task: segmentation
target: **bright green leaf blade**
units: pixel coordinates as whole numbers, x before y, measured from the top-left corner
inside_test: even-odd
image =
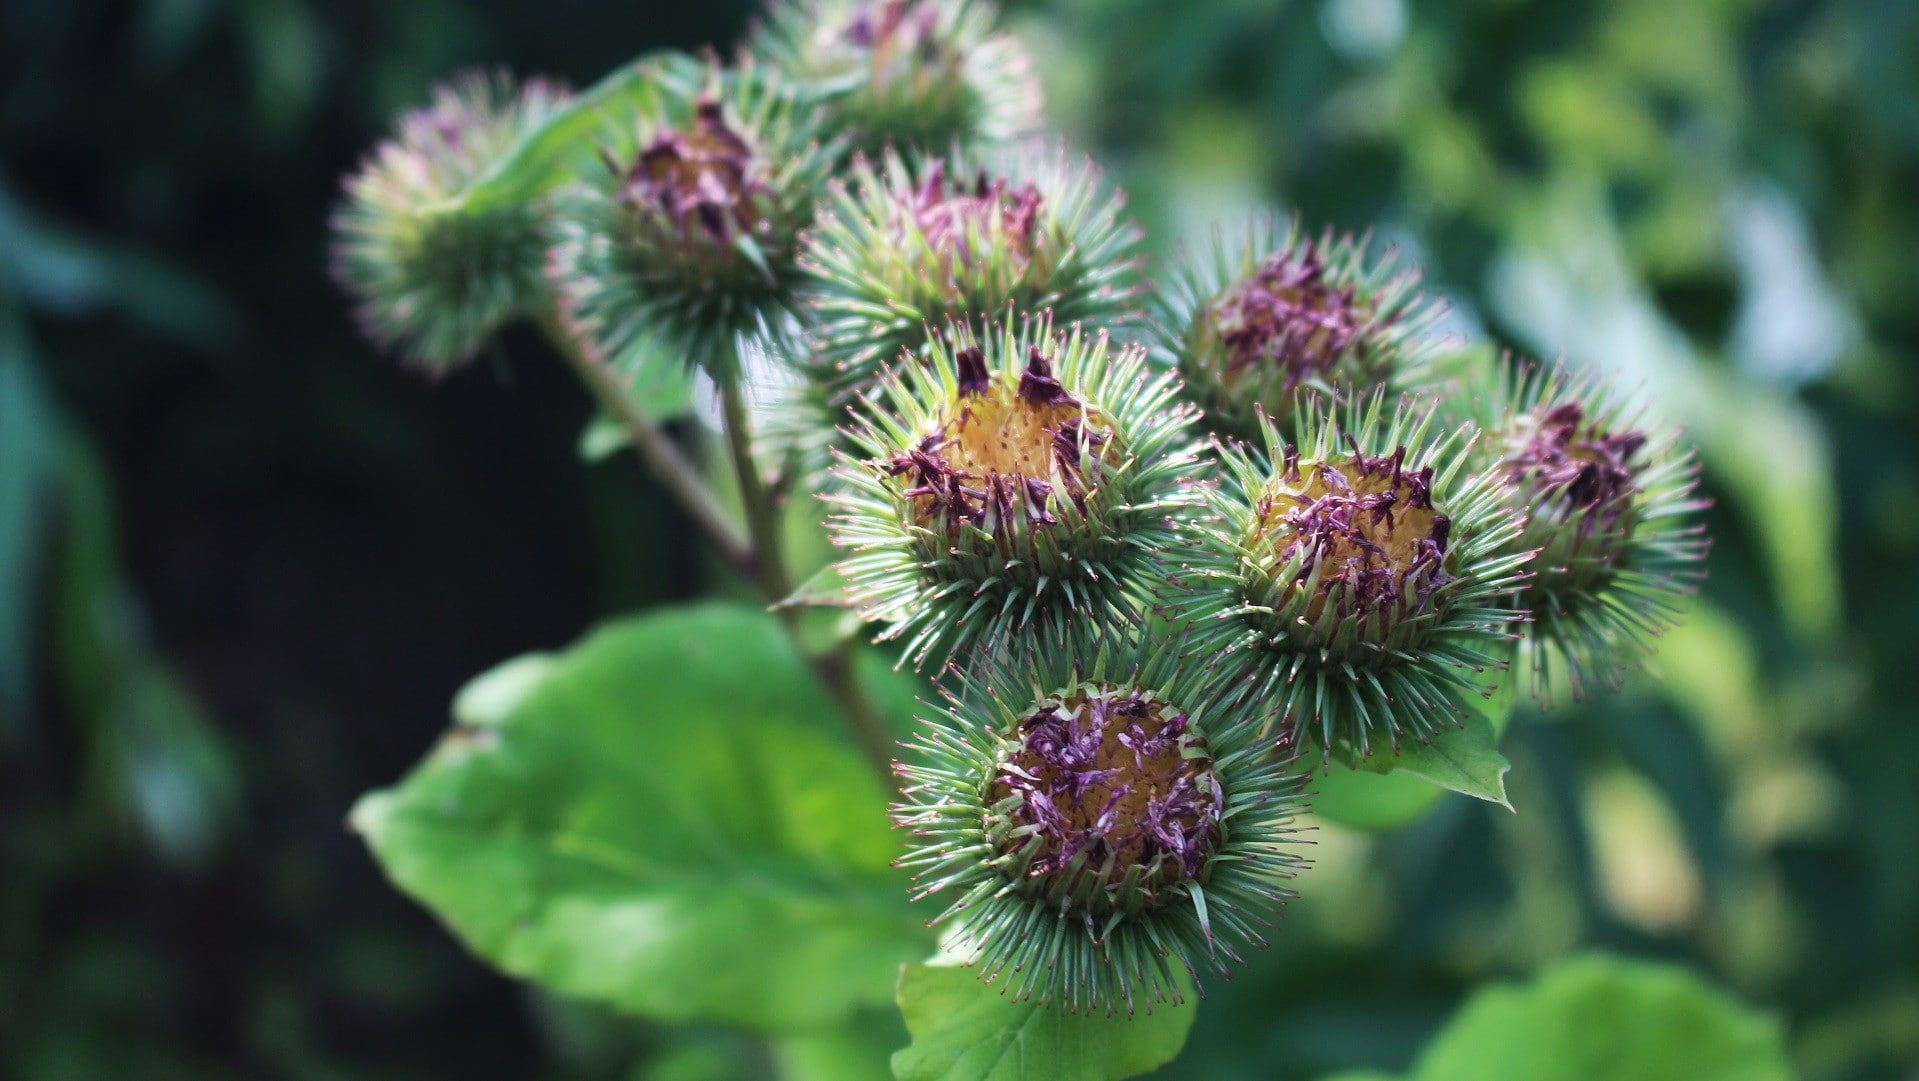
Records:
[[[1513,809],[1505,794],[1504,777],[1511,765],[1497,747],[1517,701],[1509,673],[1490,670],[1476,679],[1483,692],[1458,728],[1448,728],[1425,743],[1407,741],[1396,754],[1380,750],[1362,759],[1348,747],[1336,747],[1332,758],[1378,780],[1344,776],[1336,768],[1328,773],[1315,801],[1315,810],[1333,820],[1362,829],[1379,830],[1394,828],[1414,820],[1436,801],[1436,796],[1421,798],[1413,779]]]
[[[696,87],[703,70],[698,60],[675,51],[650,54],[619,68],[582,93],[569,107],[558,111],[463,192],[458,202],[466,211],[475,212],[534,197],[573,179],[596,150],[593,136],[610,123],[616,123],[648,105],[667,82]]]
[[[1385,832],[1405,826],[1420,818],[1444,795],[1446,789],[1406,772],[1382,774],[1338,766],[1315,774],[1312,785],[1311,809],[1315,815],[1342,826],[1369,832]]]
[[[1774,1019],[1748,1007],[1680,967],[1590,955],[1559,963],[1527,986],[1499,985],[1478,992],[1427,1049],[1412,1077],[1418,1081],[1740,1081],[1790,1081],[1781,1028]]]
[[[474,951],[513,975],[536,980],[558,993],[596,1000],[662,1020],[710,1020],[777,1032],[831,1024],[860,1004],[884,1002],[900,963],[929,949],[928,931],[907,904],[879,780],[834,723],[828,703],[769,615],[748,607],[710,603],[609,623],[563,653],[493,669],[460,699],[463,714],[483,724],[456,726],[404,783],[362,799],[352,819],[395,884],[434,911]]]
[[[1047,1004],[1011,1002],[998,986],[982,983],[975,969],[946,965],[909,965],[901,975],[898,998],[913,1043],[893,1056],[893,1069],[898,1081],[1118,1081],[1145,1073],[1173,1059],[1184,1045],[1197,1009],[1191,995],[1182,1006],[1160,1003],[1135,1015],[1063,1014]]]
[[[1351,1071],[1325,1078],[1321,1081],[1402,1081],[1393,1074],[1377,1071]]]
[[[1361,760],[1336,751],[1334,756],[1359,770],[1376,774],[1404,774],[1511,809],[1505,793],[1504,777],[1511,765],[1497,747],[1497,735],[1492,722],[1483,712],[1473,711],[1464,718],[1461,726],[1444,730],[1426,742],[1404,741],[1398,754],[1381,750]]]

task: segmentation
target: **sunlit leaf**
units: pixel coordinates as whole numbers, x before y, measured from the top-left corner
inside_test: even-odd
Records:
[[[709,603],[609,623],[563,653],[487,673],[459,701],[464,718],[404,783],[362,799],[352,818],[395,883],[433,910],[470,948],[503,969],[567,995],[597,1000],[658,1019],[721,1021],[775,1032],[833,1023],[859,1005],[885,1002],[899,964],[928,950],[928,935],[890,864],[898,845],[887,826],[881,783],[834,721],[832,708],[769,615],[744,606]]]

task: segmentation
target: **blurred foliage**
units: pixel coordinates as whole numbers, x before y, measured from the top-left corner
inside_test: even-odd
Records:
[[[8,1077],[614,1077],[851,1076],[836,1046],[655,1029],[521,991],[479,965],[383,882],[342,822],[353,795],[394,778],[440,730],[453,689],[502,658],[567,642],[596,617],[693,594],[701,570],[682,529],[629,457],[581,469],[573,456],[586,405],[537,348],[510,336],[500,360],[432,389],[368,355],[323,273],[324,219],[340,175],[399,107],[460,66],[502,64],[588,83],[643,49],[735,40],[746,6],[412,2],[20,0],[0,8],[0,766],[0,1069]],[[1680,961],[1784,1019],[1790,1053],[1808,1081],[1910,1077],[1919,1059],[1919,736],[1911,644],[1919,635],[1919,275],[1919,7],[1895,1],[1214,0],[1017,3],[1010,19],[1044,59],[1049,118],[1114,168],[1160,249],[1263,206],[1382,234],[1424,265],[1458,327],[1618,376],[1700,444],[1716,543],[1706,589],[1658,655],[1661,678],[1544,715],[1522,709],[1504,739],[1514,814],[1453,795],[1385,833],[1324,823],[1300,899],[1259,964],[1211,997],[1167,1077],[1306,1079],[1349,1068],[1404,1072],[1473,987],[1591,947]]]

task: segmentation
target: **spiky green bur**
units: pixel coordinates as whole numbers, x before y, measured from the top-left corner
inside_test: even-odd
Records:
[[[1040,126],[1041,85],[1029,56],[1015,36],[997,29],[998,12],[992,3],[962,0],[776,0],[748,46],[771,64],[814,87],[827,105],[828,121],[844,131],[852,147],[872,154],[889,147],[943,150],[949,147],[1009,143],[1037,132]]]
[[[728,345],[737,335],[783,329],[793,316],[798,241],[830,162],[784,86],[751,67],[711,76],[703,86],[687,85],[662,68],[657,92],[637,114],[611,119],[601,147],[603,169],[556,201],[554,244],[547,272],[566,328],[595,359],[614,363],[651,344],[678,351],[696,364],[732,355]]]
[[[1202,542],[1177,577],[1167,613],[1192,624],[1196,637],[1272,707],[1275,722],[1348,758],[1431,736],[1458,721],[1478,688],[1474,674],[1501,666],[1499,644],[1516,636],[1511,598],[1521,584],[1524,553],[1513,551],[1517,524],[1494,481],[1471,475],[1468,429],[1434,434],[1429,410],[1403,405],[1388,416],[1376,396],[1368,404],[1324,413],[1308,408],[1301,416],[1302,445],[1288,442],[1267,422],[1263,451],[1234,446],[1222,449],[1222,483],[1211,492],[1213,520],[1198,529]]]
[[[1396,393],[1419,387],[1431,344],[1432,328],[1442,309],[1417,293],[1418,268],[1397,266],[1392,254],[1370,256],[1368,239],[1324,233],[1317,239],[1303,236],[1296,224],[1283,233],[1268,220],[1230,238],[1216,231],[1208,250],[1186,259],[1159,300],[1156,322],[1160,349],[1174,359],[1192,398],[1201,405],[1214,428],[1246,439],[1259,439],[1262,413],[1290,434],[1301,405],[1310,401],[1323,405],[1364,398],[1383,386]]]
[[[1056,615],[1107,627],[1137,620],[1156,578],[1160,553],[1176,534],[1168,515],[1190,502],[1185,483],[1197,465],[1190,407],[1178,402],[1170,376],[1148,374],[1139,349],[1111,350],[1104,332],[1090,339],[1079,327],[1057,336],[1044,318],[978,338],[967,328],[950,328],[951,345],[935,342],[926,362],[897,372],[855,410],[851,456],[841,452],[830,528],[845,557],[839,567],[860,614],[885,625],[882,638],[903,637],[915,663],[944,660],[978,640],[1016,632]]]
[[[538,310],[545,294],[541,271],[545,250],[540,207],[521,202],[476,211],[460,206],[459,195],[569,101],[569,93],[556,83],[534,78],[520,86],[503,74],[469,74],[435,89],[432,105],[402,114],[392,138],[378,145],[344,183],[346,197],[332,217],[334,277],[354,299],[357,318],[368,336],[433,374],[443,374],[469,359],[506,321]]]
[[[885,369],[925,355],[931,335],[952,322],[978,327],[1009,314],[1050,311],[1060,323],[1083,322],[1112,329],[1122,326],[1135,307],[1137,229],[1122,217],[1124,196],[1105,187],[1097,168],[1054,149],[991,161],[963,156],[914,164],[889,151],[878,165],[859,160],[848,183],[833,183],[802,254],[815,326],[809,376],[834,414],[875,383]]]
[[[1671,432],[1643,427],[1620,402],[1587,381],[1569,380],[1545,369],[1505,370],[1502,387],[1492,397],[1494,414],[1484,456],[1510,507],[1524,519],[1512,549],[1530,555],[1531,577],[1515,603],[1533,614],[1528,639],[1535,693],[1545,695],[1551,668],[1563,664],[1577,694],[1590,679],[1615,687],[1625,671],[1642,659],[1654,637],[1679,617],[1682,599],[1695,588],[1708,544],[1698,516],[1707,504],[1696,496],[1696,466]]]
[[[1163,641],[1123,647],[1084,633],[1048,637],[984,657],[981,668],[963,675],[947,719],[926,725],[911,762],[897,767],[905,781],[897,819],[911,835],[902,865],[913,871],[920,895],[947,898],[948,906],[933,922],[950,928],[949,945],[1017,999],[1035,998],[1071,1012],[1126,1009],[1181,997],[1175,974],[1225,973],[1245,949],[1265,944],[1258,929],[1293,892],[1285,886],[1303,860],[1289,852],[1302,781],[1264,739],[1242,693],[1206,680],[1207,662]]]

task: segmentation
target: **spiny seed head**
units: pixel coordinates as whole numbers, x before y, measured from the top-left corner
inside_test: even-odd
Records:
[[[776,0],[765,23],[755,29],[750,47],[775,66],[816,87],[827,102],[829,122],[844,130],[853,147],[873,154],[889,146],[940,151],[955,145],[986,145],[1014,142],[1039,130],[1040,85],[1028,54],[1014,36],[997,30],[998,10],[982,0]]]
[[[1062,324],[1079,320],[1111,329],[1122,325],[1135,304],[1134,253],[1139,231],[1121,219],[1123,196],[1104,190],[1097,169],[1055,151],[982,157],[967,155],[914,163],[890,151],[878,162],[856,161],[849,184],[832,184],[816,228],[806,236],[802,262],[810,277],[816,328],[807,371],[827,409],[835,411],[872,386],[886,368],[909,355],[924,356],[931,334],[950,322],[968,322],[976,329],[1012,310],[1022,313],[1051,311]]]
[[[540,206],[522,200],[479,208],[462,198],[479,178],[570,100],[560,85],[536,78],[518,86],[508,74],[475,74],[436,88],[431,105],[402,114],[392,139],[378,145],[345,183],[346,198],[333,217],[333,275],[356,302],[356,312],[367,335],[433,374],[443,374],[469,359],[508,320],[537,311],[545,296],[541,273],[544,244]]]
[[[1104,334],[1089,339],[1078,327],[1057,335],[1043,316],[982,335],[951,325],[925,358],[899,369],[856,408],[847,437],[853,448],[834,472],[842,487],[827,498],[838,507],[830,523],[846,558],[840,568],[863,615],[886,624],[885,637],[908,635],[915,660],[943,659],[984,635],[1008,632],[1054,615],[1120,624],[1136,617],[1153,578],[1158,552],[1174,533],[1168,516],[1190,499],[1183,486],[1196,464],[1191,408],[1178,403],[1169,377],[1148,375],[1140,350],[1111,351]]]
[[[1671,431],[1651,426],[1595,381],[1567,376],[1544,366],[1487,359],[1478,371],[1473,401],[1488,429],[1480,465],[1501,485],[1507,503],[1524,522],[1512,546],[1529,557],[1530,581],[1514,602],[1534,614],[1529,639],[1536,695],[1545,696],[1551,666],[1564,663],[1577,694],[1589,678],[1614,686],[1645,653],[1651,639],[1677,618],[1683,598],[1695,588],[1707,544],[1697,515],[1707,505],[1696,496],[1696,468]]]
[[[750,64],[725,72],[670,56],[645,61],[656,92],[624,111],[609,109],[599,145],[602,167],[556,202],[554,244],[547,271],[566,327],[594,359],[623,366],[650,349],[664,349],[700,362],[732,353],[718,347],[739,334],[788,331],[794,313],[799,232],[808,222],[831,156],[818,142],[790,87]]]
[[[905,781],[896,818],[910,835],[902,865],[912,870],[921,896],[943,896],[948,906],[934,921],[951,928],[951,942],[991,983],[1004,980],[1015,999],[1035,998],[1069,1011],[1127,1009],[1179,996],[1178,976],[1226,972],[1246,947],[1265,944],[1258,929],[1293,892],[1285,886],[1302,860],[1289,852],[1301,782],[1290,755],[1259,736],[1262,722],[1241,690],[1213,677],[1208,661],[1178,640],[1056,626],[992,651],[956,675],[947,716],[929,722],[900,772]]]
[[[1166,614],[1192,623],[1195,638],[1271,703],[1276,722],[1349,758],[1410,738],[1425,739],[1462,717],[1478,671],[1501,666],[1517,615],[1509,602],[1522,584],[1524,555],[1510,550],[1518,527],[1493,480],[1473,477],[1468,466],[1472,429],[1435,432],[1430,407],[1407,401],[1389,413],[1377,394],[1363,403],[1327,410],[1308,404],[1297,418],[1301,442],[1287,440],[1267,421],[1263,452],[1232,445],[1222,449],[1223,481],[1211,494],[1213,521],[1201,527],[1191,560],[1176,573]]]
[[[1382,386],[1396,393],[1422,385],[1432,325],[1442,310],[1417,295],[1418,269],[1396,266],[1392,254],[1370,258],[1367,238],[1337,237],[1329,230],[1316,239],[1302,235],[1296,223],[1282,234],[1271,221],[1257,222],[1230,239],[1216,230],[1209,250],[1187,258],[1160,302],[1157,321],[1161,350],[1176,362],[1192,393],[1218,431],[1258,439],[1261,412],[1290,434],[1299,405],[1310,399],[1326,403],[1369,395]]]

